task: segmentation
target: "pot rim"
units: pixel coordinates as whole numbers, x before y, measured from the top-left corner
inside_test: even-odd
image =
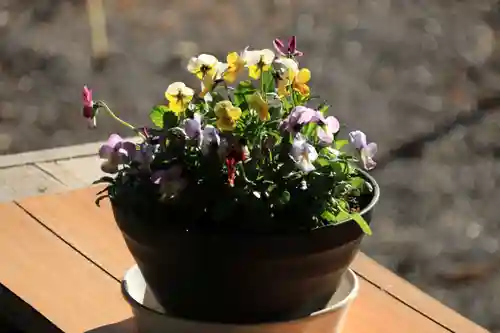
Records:
[[[179,317],[171,317],[172,319],[187,322],[192,322],[205,325],[220,325],[228,327],[235,326],[248,326],[259,327],[273,325],[296,323],[312,317],[318,318],[342,309],[342,308],[347,309],[349,306],[359,294],[360,283],[357,275],[352,269],[348,268],[345,272],[352,286],[348,294],[341,300],[333,305],[312,313],[309,316],[287,321],[278,321],[250,324],[223,323],[215,322],[195,321]],[[134,270],[140,270],[137,264],[135,264],[127,270],[121,282],[121,291],[122,295],[131,307],[162,316],[169,316],[169,315],[152,308],[146,306],[138,301],[128,293],[127,282]],[[144,280],[142,273],[140,273],[140,274]]]

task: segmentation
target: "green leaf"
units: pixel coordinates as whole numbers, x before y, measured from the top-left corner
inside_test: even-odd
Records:
[[[269,70],[262,73],[262,82],[265,94],[270,93],[274,93],[275,91],[275,82],[272,70]]]
[[[349,182],[354,188],[359,189],[363,188],[364,184],[365,184],[365,180],[363,178],[359,177],[353,177],[355,178],[351,178]]]
[[[334,214],[327,210],[326,210],[321,214],[321,218],[329,222],[333,222],[337,221],[337,217]]]
[[[348,140],[337,140],[335,143],[335,149],[339,150],[347,144],[349,143]]]
[[[164,122],[164,114],[168,113],[168,111],[170,111],[168,107],[164,105],[157,105],[151,110],[149,116],[154,125],[160,128],[163,128]]]
[[[115,179],[109,176],[105,176],[93,182],[92,184],[96,184],[105,183],[113,184],[115,183]]]
[[[369,235],[373,234],[369,225],[362,216],[358,213],[353,213],[355,214],[351,214],[350,216],[360,227],[365,234]]]
[[[320,165],[321,167],[328,166],[330,163],[331,162],[327,159],[323,157],[319,157],[316,161],[316,163]]]
[[[291,197],[290,192],[289,193],[286,189],[284,192],[283,191],[279,200],[281,204],[285,204],[289,202]]]
[[[108,195],[102,195],[98,197],[97,197],[95,201],[96,206],[100,207],[100,202],[104,199],[108,197]]]
[[[322,104],[321,106],[320,104],[319,110],[323,115],[327,115],[326,114],[330,106],[326,104]]]
[[[256,90],[256,89],[253,85],[253,83],[249,80],[244,80],[246,81],[241,81],[235,89],[233,93],[242,95],[240,94],[246,95],[253,94]]]
[[[170,111],[169,112],[165,112],[163,115],[163,127],[164,129],[168,129],[173,128],[178,126],[179,119],[177,115],[174,112]]]
[[[337,221],[344,222],[342,221],[346,221],[350,219],[351,219],[351,215],[346,212],[342,210],[340,210],[336,216]]]

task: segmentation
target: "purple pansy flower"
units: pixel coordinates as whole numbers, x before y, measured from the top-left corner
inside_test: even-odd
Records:
[[[195,113],[192,119],[186,119],[184,123],[184,129],[188,138],[193,139],[199,139],[201,142],[202,128],[201,123],[202,119],[200,114],[199,113]]]
[[[128,163],[137,157],[138,152],[137,146],[135,143],[123,140],[118,134],[111,134],[106,143],[100,147],[99,152],[99,157],[106,160],[101,166],[102,170],[107,173],[117,173],[119,165]]]
[[[212,125],[206,125],[203,129],[201,124],[202,120],[201,114],[195,113],[192,119],[187,119],[184,124],[184,129],[188,138],[191,139],[198,140],[199,147],[202,149],[203,154],[207,154],[212,146],[218,147],[220,143],[220,138],[218,130]]]
[[[274,47],[279,55],[286,57],[298,57],[303,55],[303,52],[297,50],[296,45],[296,36],[292,36],[288,41],[288,45],[286,47],[284,44],[280,39],[276,38],[273,42]]]
[[[334,135],[340,130],[340,124],[338,120],[334,117],[332,116],[328,116],[324,121],[324,125],[317,128],[317,134],[318,138],[322,144],[327,145],[333,144],[332,143],[334,139]]]
[[[300,127],[311,122],[319,122],[324,123],[325,119],[321,112],[307,107],[302,106],[298,106],[293,109],[288,117],[282,122],[281,127],[287,131],[291,133],[295,133],[300,131]]]
[[[83,117],[87,119],[90,128],[95,128],[96,126],[96,116],[94,107],[95,105],[92,98],[92,91],[93,90],[89,89],[85,84],[82,91],[83,116]]]
[[[366,134],[361,131],[357,130],[349,133],[350,142],[360,153],[361,160],[363,167],[367,170],[371,170],[376,167],[376,163],[373,159],[376,153],[378,148],[376,143],[372,142],[367,144],[367,139]]]

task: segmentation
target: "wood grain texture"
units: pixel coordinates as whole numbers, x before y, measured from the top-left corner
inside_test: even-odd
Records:
[[[103,200],[100,207],[95,206],[96,193],[104,187],[96,186],[89,188],[51,195],[39,196],[28,198],[18,201],[19,205],[28,211],[50,229],[94,262],[106,270],[117,279],[121,279],[125,271],[135,263],[128,250],[119,230],[115,223],[108,200]]]
[[[351,268],[360,276],[369,281],[402,302],[410,306],[428,317],[437,319],[441,325],[447,327],[450,331],[468,333],[488,333],[487,330],[459,314],[422,291],[413,285],[382,266],[372,259],[363,253],[359,253],[353,263]]]
[[[0,205],[1,226],[0,239],[0,282],[60,328],[65,332],[76,332],[81,333],[94,328],[129,318],[132,314],[128,305],[121,296],[118,282],[86,259],[27,214],[23,210],[13,203]]]

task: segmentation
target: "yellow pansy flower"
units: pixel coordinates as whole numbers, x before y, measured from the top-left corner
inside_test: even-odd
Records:
[[[294,78],[299,71],[297,62],[290,58],[281,58],[276,60],[277,70],[278,68],[277,90],[279,97],[288,96],[290,93],[287,88],[291,85]]]
[[[215,70],[210,73],[208,73],[202,78],[201,83],[201,92],[199,93],[199,97],[203,98],[208,92],[212,91],[216,81],[221,79],[223,74],[226,70],[228,66],[224,63],[220,62],[218,62],[215,68]],[[209,75],[209,74],[213,74],[214,75]]]
[[[224,80],[228,82],[229,83],[233,83],[236,79],[238,75],[243,69],[245,65],[245,62],[241,56],[236,52],[232,52],[227,55],[227,67],[224,72]]]
[[[229,101],[225,100],[226,101],[221,101],[216,104],[214,110],[215,114],[217,118],[217,122],[216,123],[218,128],[222,131],[233,131],[236,126],[236,122],[241,116],[242,112],[240,108],[236,107]]]
[[[243,57],[248,67],[249,72],[249,76],[254,79],[259,79],[262,73],[271,70],[271,65],[273,61],[275,56],[272,50],[268,49],[264,49],[262,50],[257,50],[245,51]]]
[[[250,108],[254,109],[258,114],[260,119],[263,121],[269,120],[270,118],[269,108],[269,104],[265,101],[260,93],[256,93],[249,97],[249,104]]]
[[[212,55],[206,54],[201,54],[197,57],[192,57],[189,61],[187,67],[188,71],[194,74],[202,81],[205,76],[214,77],[216,73],[218,64],[219,63],[216,57]]]
[[[295,75],[294,76],[292,82],[292,86],[294,90],[298,91],[301,95],[306,96],[310,95],[310,89],[308,85],[307,84],[311,78],[311,74],[310,70],[306,68],[303,68],[299,70],[299,72]]]
[[[170,84],[165,92],[165,97],[169,102],[169,106],[171,110],[177,114],[184,112],[188,105],[191,100],[192,100],[194,93],[193,89],[187,87],[184,83],[180,82],[175,82]]]

